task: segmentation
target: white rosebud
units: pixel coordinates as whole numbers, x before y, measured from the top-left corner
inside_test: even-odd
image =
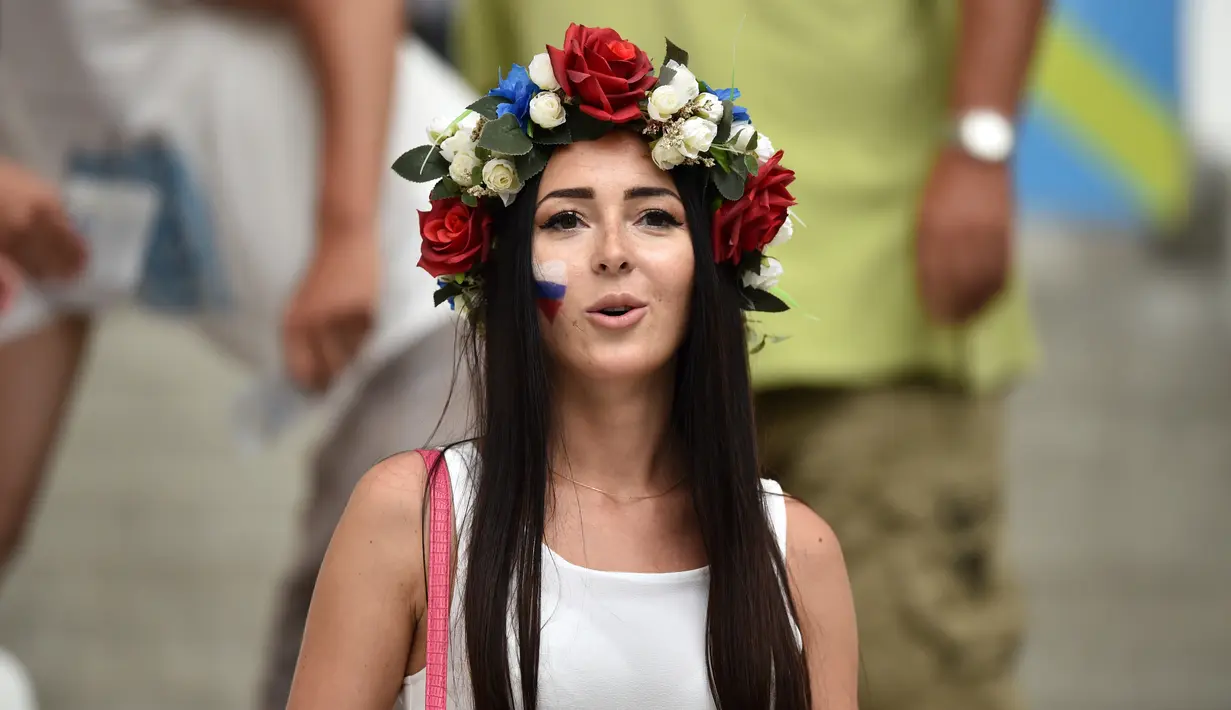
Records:
[[[680,125],[679,132],[682,142],[680,152],[686,157],[692,159],[698,157],[700,153],[708,151],[717,134],[718,126],[713,122],[700,117],[693,117],[686,120]]]
[[[763,257],[759,274],[750,269],[743,272],[742,277],[742,282],[745,287],[766,291],[776,286],[783,272],[783,268],[779,261],[771,257]]]
[[[777,247],[782,245],[789,241],[793,235],[793,223],[792,218],[788,212],[787,219],[774,237],[766,247]]]
[[[553,91],[560,88],[549,57],[548,53],[538,53],[531,61],[528,67],[528,73],[531,80],[541,89],[545,91]]]
[[[748,146],[752,140],[753,136],[757,133],[755,127],[750,123],[745,122],[734,125],[728,142],[734,149],[740,152],[747,152]]]
[[[522,185],[512,161],[501,158],[488,161],[483,167],[482,175],[484,183],[487,187],[500,195],[506,206],[511,203],[513,198],[522,187]]]
[[[700,94],[698,82],[695,76],[686,66],[671,60],[666,63],[666,68],[674,70],[674,76],[669,85],[677,91],[682,100],[681,105],[685,105]]]
[[[427,129],[427,133],[429,140],[433,145],[437,145],[444,139],[449,137],[454,134],[456,128],[452,126],[452,119],[441,116],[438,116],[432,120]]]
[[[760,134],[755,149],[755,153],[757,156],[759,165],[763,165],[777,152],[769,138],[765,134]]]
[[[706,92],[701,94],[694,100],[697,114],[707,120],[717,123],[723,118],[724,110],[722,100],[714,94]]]
[[[687,103],[680,93],[673,85],[658,86],[650,95],[647,104],[647,112],[653,120],[666,122]]]
[[[541,92],[531,99],[529,106],[529,114],[532,121],[542,127],[548,129],[554,128],[564,123],[566,119],[564,108],[558,96],[551,92]]]
[[[463,187],[472,187],[475,183],[473,176],[474,170],[480,166],[480,162],[473,152],[462,152],[454,155],[450,165],[449,173],[451,178],[459,185]]]
[[[472,139],[473,125],[468,128],[459,124],[457,131],[443,141],[440,145],[440,152],[445,159],[452,162],[458,155],[465,154],[474,155],[477,146],[476,142]]]
[[[671,141],[662,137],[653,145],[652,152],[652,158],[656,165],[662,170],[667,171],[684,162],[685,157]]]

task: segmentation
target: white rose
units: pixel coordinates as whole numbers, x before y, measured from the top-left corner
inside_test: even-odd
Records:
[[[780,229],[775,236],[766,247],[777,247],[782,245],[789,241],[793,235],[793,222],[790,213]]]
[[[757,132],[755,128],[752,124],[746,122],[734,125],[728,142],[734,149],[740,152],[747,152],[748,146]]]
[[[433,145],[437,145],[444,139],[453,135],[456,129],[452,125],[452,119],[441,116],[438,116],[432,120],[427,129],[427,133],[429,140]]]
[[[699,86],[696,77],[686,66],[671,60],[666,63],[666,68],[673,69],[675,73],[669,85],[678,92],[682,100],[681,105],[685,105],[699,95]]]
[[[511,203],[513,198],[522,187],[513,162],[502,158],[489,160],[483,167],[482,176],[486,186],[500,195],[506,206]]]
[[[462,152],[455,155],[452,160],[449,168],[450,177],[459,185],[463,187],[470,187],[474,185],[473,172],[480,164],[479,159],[471,152]]]
[[[548,53],[538,53],[531,61],[528,67],[528,73],[531,80],[541,89],[545,91],[553,91],[560,88],[549,57]]]
[[[760,290],[768,290],[776,286],[783,272],[783,268],[779,261],[771,257],[764,257],[761,263],[759,274],[749,269],[742,274],[742,282],[744,286]]]
[[[680,151],[686,158],[697,158],[699,154],[708,150],[717,134],[718,126],[713,122],[700,117],[692,117],[682,123],[679,130],[682,141]]]
[[[667,171],[680,164],[685,160],[685,156],[667,139],[660,139],[654,143],[652,151],[652,158],[656,165],[662,170]]]
[[[687,103],[673,85],[658,86],[651,94],[647,102],[647,111],[652,119],[658,121],[667,121]]]
[[[542,127],[548,129],[554,128],[564,123],[566,119],[564,108],[559,98],[555,93],[547,92],[541,92],[531,99],[529,106],[529,114],[532,121]]]
[[[706,92],[699,95],[695,100],[697,114],[706,119],[716,123],[722,120],[724,109],[722,101],[719,97],[711,93]]]

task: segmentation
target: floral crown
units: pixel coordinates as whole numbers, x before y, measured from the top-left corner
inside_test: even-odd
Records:
[[[737,266],[747,311],[786,311],[786,302],[772,293],[783,270],[778,261],[763,254],[766,248],[788,241],[793,231],[789,186],[795,174],[779,165],[783,154],[753,127],[746,109],[733,103],[741,94],[737,88],[713,89],[688,70],[688,54],[667,40],[666,57],[656,77],[648,54],[610,28],[592,28],[571,24],[561,49],[549,46],[525,67],[515,64],[494,89],[453,120],[438,119],[428,128],[430,143],[404,153],[392,166],[399,175],[414,182],[436,182],[430,194],[431,210],[419,213],[422,238],[420,266],[439,280],[435,305],[461,297],[464,308],[475,302],[481,279],[481,268],[492,248],[491,211],[500,202],[510,206],[524,184],[544,169],[555,147],[600,138],[618,125],[637,130],[650,142],[652,159],[664,171],[680,165],[702,165],[721,197],[714,201],[711,236],[715,261]]]

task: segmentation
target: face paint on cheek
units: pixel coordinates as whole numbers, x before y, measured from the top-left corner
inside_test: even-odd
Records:
[[[550,322],[553,322],[561,307],[565,296],[567,279],[567,267],[563,261],[548,261],[533,263],[536,304]]]

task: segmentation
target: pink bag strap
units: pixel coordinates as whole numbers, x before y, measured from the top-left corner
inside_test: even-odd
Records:
[[[426,689],[425,704],[426,710],[445,710],[446,706],[452,565],[451,554],[453,536],[451,483],[447,464],[438,450],[419,450],[431,475],[438,460],[441,468],[432,478],[429,492],[429,536],[427,594]]]

